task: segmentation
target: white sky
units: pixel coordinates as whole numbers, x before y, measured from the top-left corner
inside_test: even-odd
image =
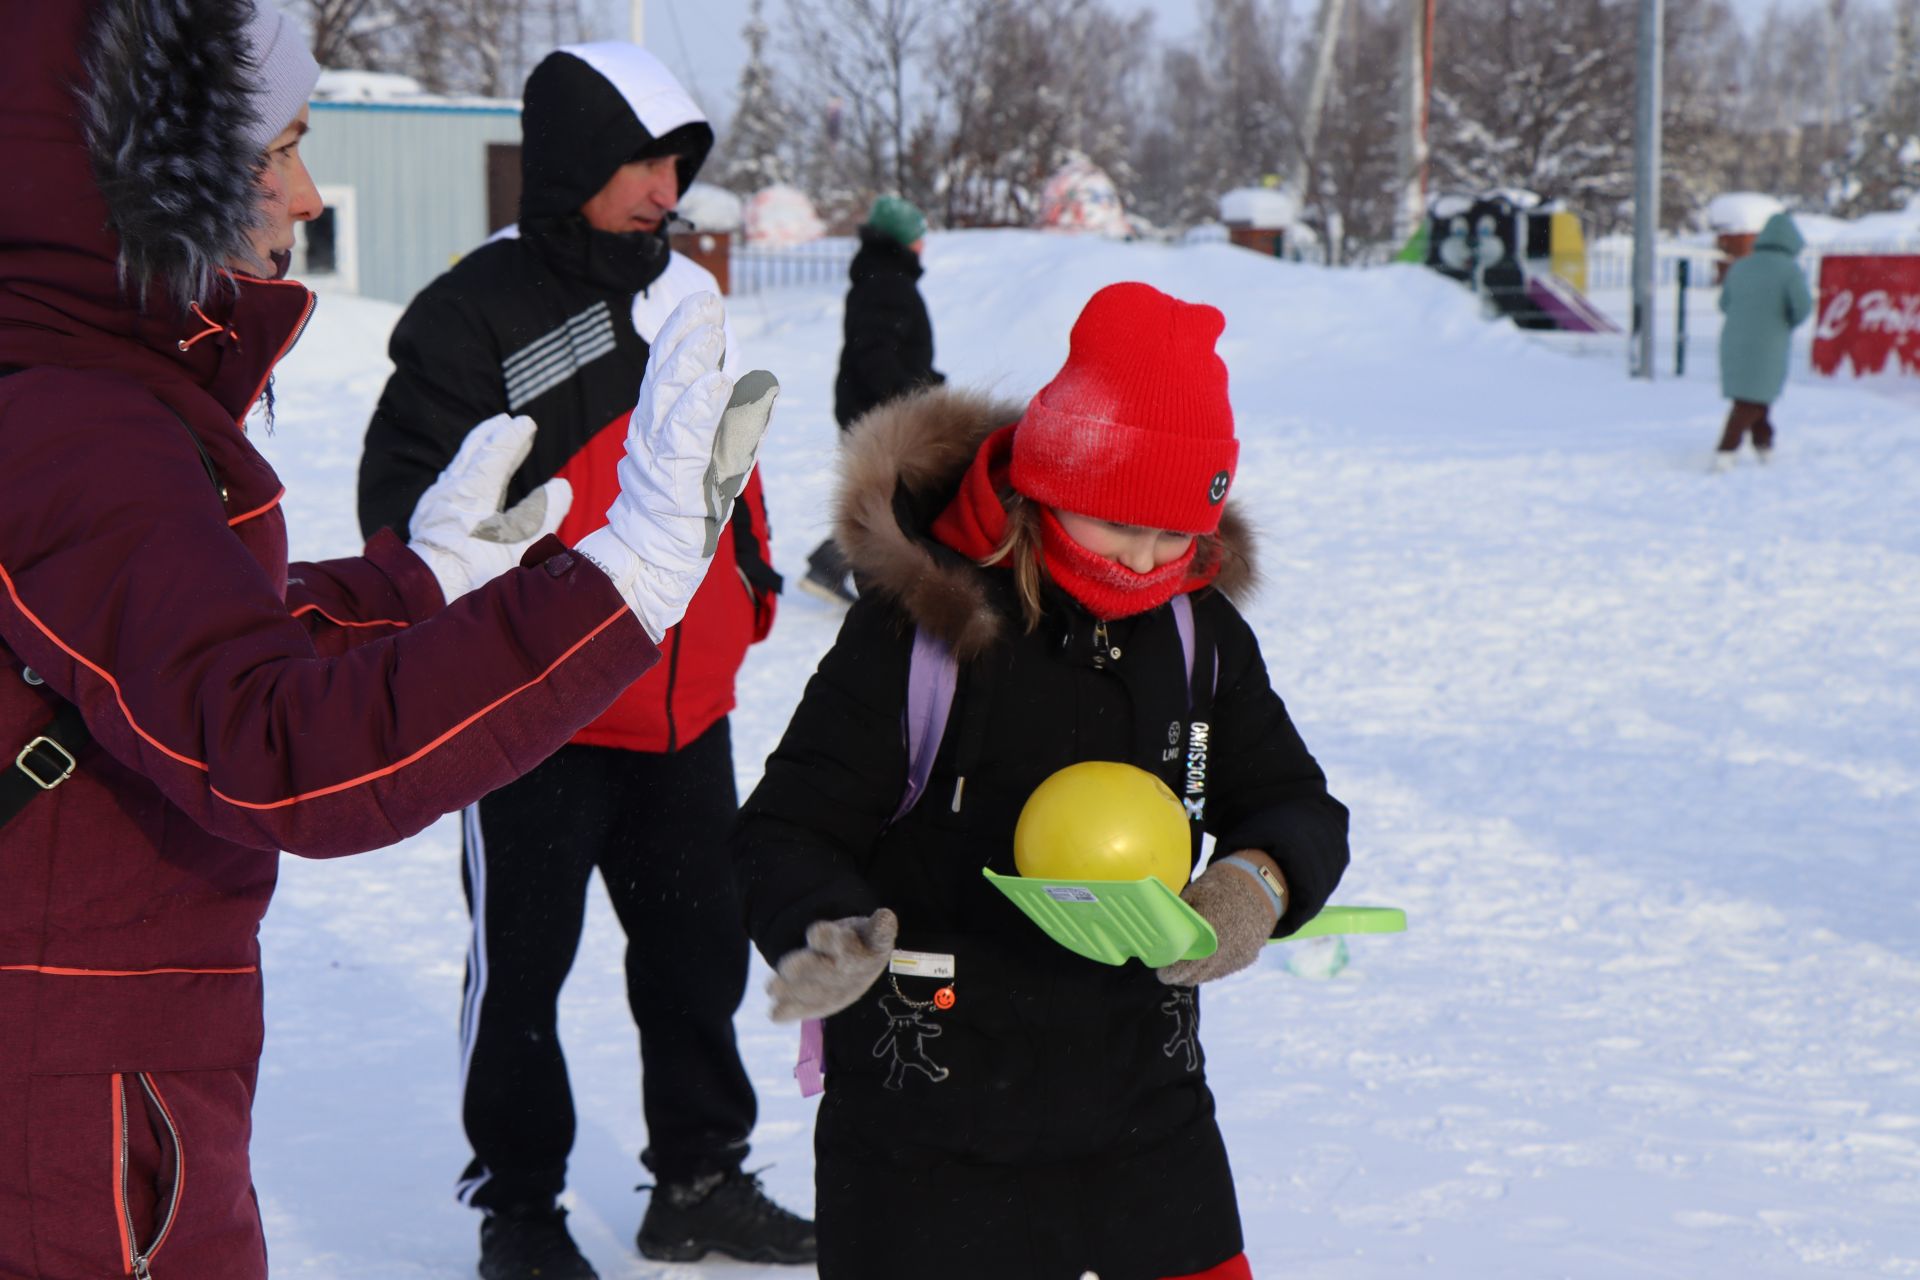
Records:
[[[746,50],[740,34],[748,13],[748,0],[644,0],[645,43],[674,70],[705,109],[719,121],[731,114],[735,87]],[[1178,39],[1195,30],[1198,0],[1148,0],[1131,4],[1118,0],[1121,6],[1153,13],[1161,36]],[[631,29],[631,0],[597,0],[605,37],[624,37]],[[1733,6],[1750,27],[1756,24],[1775,0],[1732,0]],[[764,13],[777,38],[786,13],[786,0],[766,0]],[[1316,0],[1294,0],[1296,19],[1310,22]],[[1786,8],[1803,6],[1813,0],[1777,0]]]

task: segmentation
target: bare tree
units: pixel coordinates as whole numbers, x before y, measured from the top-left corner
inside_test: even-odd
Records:
[[[1141,203],[1156,219],[1179,222],[1216,216],[1218,198],[1225,191],[1281,172],[1299,152],[1298,130],[1285,69],[1288,61],[1288,7],[1284,0],[1204,0],[1198,46],[1168,49],[1160,60],[1159,90],[1148,125],[1139,132],[1138,147],[1142,177]]]
[[[939,156],[929,179],[948,225],[984,225],[1031,222],[1039,188],[1069,157],[1082,156],[1104,169],[1124,193],[1135,179],[1132,141],[1150,21],[1145,15],[1123,20],[1097,0],[960,0],[940,32],[941,58],[932,69],[944,142],[930,122],[923,140]]]
[[[1409,99],[1397,83],[1405,71],[1399,6],[1391,0],[1350,0],[1313,154],[1307,160],[1306,218],[1322,238],[1330,264],[1367,260],[1390,253],[1401,184],[1399,145],[1400,123]]]
[[[431,92],[516,97],[530,67],[556,45],[585,38],[588,27],[581,0],[303,0],[316,59],[326,67],[392,72],[412,76]]]
[[[830,188],[823,194],[830,203],[857,203],[862,195],[906,187],[908,139],[914,128],[910,88],[912,65],[934,10],[931,0],[787,0],[787,41],[794,57],[797,89],[803,101],[820,104],[827,118],[813,180]]]

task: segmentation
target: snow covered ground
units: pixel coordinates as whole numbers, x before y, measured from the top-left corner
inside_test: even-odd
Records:
[[[1112,245],[1017,231],[934,235],[926,259],[940,366],[957,382],[1023,397],[1058,368],[1076,311],[1098,285],[1133,277],[1221,307],[1244,452],[1236,493],[1264,533],[1266,588],[1250,607],[1277,685],[1353,817],[1354,862],[1338,899],[1406,907],[1408,934],[1353,942],[1351,966],[1327,982],[1292,977],[1281,954],[1207,991],[1204,1030],[1256,1274],[1330,1279],[1920,1276],[1920,459],[1920,391],[1912,380],[1823,381],[1799,367],[1780,407],[1777,461],[1711,477],[1704,468],[1723,415],[1705,332],[1684,381],[1630,383],[1614,359],[1574,358],[1479,318],[1470,298],[1417,267],[1329,273],[1217,246]],[[269,1033],[253,1151],[277,1275],[378,1280],[471,1275],[477,1220],[451,1198],[466,1152],[458,1124],[456,1026],[465,936],[455,825],[447,821],[389,852],[327,864],[290,859],[266,929]],[[737,1265],[646,1265],[630,1248],[643,1202],[634,1036],[622,997],[619,930],[598,896],[562,1020],[582,1117],[570,1197],[581,1242],[608,1280],[781,1274]],[[329,297],[280,378],[277,432],[261,442],[287,481],[296,556],[353,552],[353,475],[395,308]],[[743,298],[731,317],[750,359],[785,384],[765,460],[779,567],[793,577],[823,530],[836,439],[829,412],[841,308],[837,286]],[[788,1205],[811,1205],[810,1118],[789,1077],[795,1034],[765,1020],[759,962],[738,1029],[762,1104],[751,1163]],[[750,657],[734,728],[740,784],[749,789],[838,618],[825,604],[790,591],[773,638]]]

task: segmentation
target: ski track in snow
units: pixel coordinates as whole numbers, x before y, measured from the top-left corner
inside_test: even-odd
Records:
[[[1815,380],[1800,362],[1779,413],[1779,460],[1714,478],[1703,471],[1724,410],[1699,322],[1686,380],[1630,384],[1615,360],[1576,357],[1481,319],[1454,286],[1413,268],[1335,273],[1265,261],[1226,247],[1166,249],[1001,232],[935,235],[923,285],[935,318],[938,362],[955,382],[1018,400],[1055,371],[1077,309],[1099,284],[1133,277],[1222,307],[1243,451],[1236,495],[1261,531],[1265,588],[1249,607],[1276,684],[1353,816],[1354,860],[1337,900],[1406,907],[1407,935],[1351,940],[1352,965],[1327,982],[1289,976],[1279,954],[1207,991],[1204,1036],[1256,1274],[1330,1278],[1920,1276],[1920,535],[1915,383]],[[456,1024],[466,932],[453,821],[388,851],[338,862],[283,861],[283,884],[265,928],[269,1029],[255,1139],[256,1172],[278,1275],[393,1279],[471,1275],[477,1218],[451,1199],[466,1152],[458,1125]],[[630,1247],[644,1202],[634,1036],[622,993],[619,930],[597,892],[561,1019],[581,1115],[568,1199],[581,1243],[607,1280],[795,1275],[795,1268],[646,1264]],[[353,473],[396,307],[330,296],[279,379],[279,426],[261,444],[283,474],[296,557],[351,554]],[[764,461],[780,568],[792,579],[824,529],[835,454],[830,402],[841,307],[838,286],[733,299],[730,313],[750,364],[773,368],[784,387]],[[766,1022],[758,959],[738,1030],[762,1108],[751,1161],[783,1204],[811,1206],[811,1117],[790,1078],[795,1033]],[[744,794],[838,623],[838,613],[796,590],[743,672],[734,741]]]

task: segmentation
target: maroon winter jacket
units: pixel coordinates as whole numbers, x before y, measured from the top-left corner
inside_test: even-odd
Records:
[[[253,179],[217,95],[182,93],[194,71],[173,66],[171,84],[144,67],[123,77],[122,118],[95,127],[133,144],[91,166],[77,94],[90,90],[80,51],[89,37],[89,0],[10,5],[0,65],[0,366],[26,366],[0,380],[0,746],[5,762],[54,715],[56,696],[79,704],[94,738],[70,781],[34,799],[0,834],[0,1074],[189,1070],[251,1064],[262,1036],[257,927],[274,884],[278,850],[323,857],[372,849],[410,834],[532,767],[593,718],[660,656],[606,577],[553,539],[519,569],[445,607],[432,574],[391,534],[374,538],[361,558],[288,566],[280,482],[241,425],[314,309],[313,295],[296,283],[222,279],[183,306],[175,300],[197,262],[224,260]],[[157,268],[120,284],[115,259]]]

